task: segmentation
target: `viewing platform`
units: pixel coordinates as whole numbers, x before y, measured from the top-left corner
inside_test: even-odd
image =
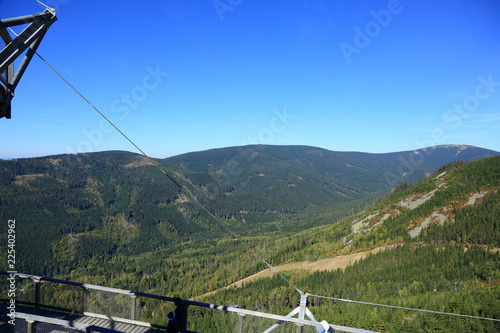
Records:
[[[1,284],[3,287],[8,280],[13,281],[7,289],[3,288],[0,300],[0,332],[26,332],[31,333],[60,332],[96,332],[113,333],[117,332],[144,333],[166,332],[168,319],[164,317],[151,319],[146,313],[144,305],[146,300],[153,301],[157,308],[174,312],[174,298],[138,292],[25,274],[0,271]],[[190,319],[189,313],[196,311],[197,315],[206,318],[211,328],[216,328],[220,321],[229,322],[233,333],[254,332],[279,332],[316,333],[318,322],[305,319],[305,313],[311,314],[304,305],[308,294],[301,296],[301,305],[297,310],[298,318],[242,309],[236,306],[223,306],[187,300],[181,300],[186,310],[187,332],[194,333],[205,331]],[[329,324],[338,332],[367,333],[371,331]],[[15,296],[8,296],[13,289]],[[56,293],[65,297],[54,297]]]

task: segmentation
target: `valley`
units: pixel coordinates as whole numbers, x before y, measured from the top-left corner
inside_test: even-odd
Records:
[[[284,315],[296,306],[297,294],[286,282],[267,268],[263,258],[301,290],[312,294],[466,313],[495,318],[500,316],[496,305],[500,290],[500,254],[486,249],[500,248],[500,158],[497,153],[468,146],[433,147],[433,153],[399,184],[392,188],[385,175],[389,172],[397,174],[401,158],[415,153],[374,154],[330,152],[311,147],[249,146],[200,152],[165,160],[150,161],[129,152],[105,152],[90,154],[49,156],[41,158],[0,161],[0,215],[2,219],[16,218],[19,265],[18,271],[87,283],[221,304],[234,303],[243,308],[258,308]],[[382,331],[429,327],[433,330],[468,327],[473,331],[496,331],[495,325],[488,322],[414,315],[375,308],[367,311],[360,306],[337,305],[317,299],[312,301],[315,316],[337,318],[338,324]],[[143,319],[163,325],[167,309],[157,309],[152,301],[141,304]],[[160,172],[158,165],[193,195],[213,216],[208,214]],[[194,313],[193,325],[209,325],[209,320]],[[70,291],[45,296],[71,300]],[[444,292],[433,296],[434,285]],[[461,154],[472,159],[467,163],[461,160]],[[455,285],[460,286],[460,294],[452,292]],[[4,251],[6,244],[3,239],[0,248]]]

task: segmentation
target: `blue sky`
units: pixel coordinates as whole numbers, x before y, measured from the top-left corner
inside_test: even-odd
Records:
[[[56,8],[58,18],[44,38],[38,52],[148,155],[161,158],[192,151],[247,144],[310,145],[338,151],[390,152],[416,149],[441,144],[467,144],[500,151],[500,2],[494,0],[392,1],[251,0],[143,1],[45,0],[46,4]],[[18,86],[12,105],[12,119],[0,119],[0,130],[3,140],[0,150],[0,158],[26,157],[65,153],[111,150],[137,151],[129,142],[103,124],[103,119],[38,58],[34,58]],[[44,8],[34,0],[0,0],[0,18],[7,18],[41,12]]]

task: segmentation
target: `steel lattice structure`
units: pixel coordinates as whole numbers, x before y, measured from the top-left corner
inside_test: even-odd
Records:
[[[51,8],[47,8],[44,12],[36,14],[29,15],[6,19],[0,19],[0,37],[6,45],[0,53],[0,118],[11,119],[11,101],[14,96],[14,91],[42,40],[47,30],[57,19],[55,10]],[[29,24],[22,32],[13,39],[8,30],[11,27],[25,24]],[[25,52],[24,56],[16,71],[14,67],[14,60],[21,56]]]

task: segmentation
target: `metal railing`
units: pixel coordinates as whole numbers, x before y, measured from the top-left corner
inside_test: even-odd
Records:
[[[143,298],[157,300],[161,302],[174,302],[174,298],[163,296],[95,285],[26,274],[0,271],[0,275],[6,275],[27,280],[31,280],[34,284],[32,299],[34,298],[34,302],[19,300],[17,303],[30,305],[36,308],[44,308],[75,313],[86,316],[99,318],[160,330],[166,330],[166,326],[154,324],[147,322],[138,320],[138,299]],[[223,313],[232,313],[238,315],[237,333],[243,333],[244,319],[247,315],[256,318],[267,319],[271,327],[265,331],[270,332],[283,323],[295,324],[297,328],[298,333],[304,332],[304,328],[307,328],[307,332],[316,332],[315,328],[318,322],[311,320],[307,320],[298,318],[242,309],[235,307],[211,304],[188,300],[182,300],[182,304],[186,307],[186,315],[188,307],[196,307],[202,309],[220,310]],[[93,291],[99,291],[129,297],[130,310],[128,318],[101,313],[89,312],[89,293]],[[52,304],[43,304],[41,300],[42,292],[42,286],[47,282],[51,282],[60,285],[65,285],[80,288],[82,292],[80,309],[71,309]],[[361,333],[367,333],[371,331],[335,325],[329,325],[338,331]],[[307,294],[301,298],[307,299]],[[41,317],[36,320],[41,320],[45,317]]]

